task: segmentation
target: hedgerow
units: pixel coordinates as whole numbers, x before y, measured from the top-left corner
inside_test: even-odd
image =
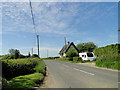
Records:
[[[120,44],[113,44],[109,45],[106,45],[108,46],[98,48],[94,50],[95,53],[93,54],[100,56],[107,55],[118,54],[118,53],[120,50],[119,51]]]
[[[36,83],[38,83],[37,80],[37,78],[41,83],[43,79],[46,73],[46,67],[44,62],[38,58],[26,58],[24,59],[14,59],[6,60],[2,60],[2,72],[3,76],[2,74],[3,78],[4,78],[2,84],[4,89],[5,88],[9,86],[9,88],[14,88],[14,84],[15,86],[15,88],[21,88],[21,87],[23,88],[27,87],[36,86]],[[27,82],[29,81],[28,79],[32,80],[36,77],[33,76],[40,77],[38,78],[37,77],[35,81],[31,81],[31,83]],[[9,80],[8,86],[6,82],[6,81],[8,82]],[[18,79],[19,79],[17,84],[16,81],[17,83],[17,78]],[[32,76],[33,78],[33,79],[31,78]],[[38,73],[40,74],[35,74]],[[41,77],[42,79],[40,79]],[[20,87],[19,86],[20,83]],[[25,83],[25,87],[24,85]],[[23,76],[24,75],[26,76]],[[21,77],[23,78],[20,78]]]
[[[26,59],[16,59],[6,60],[2,60],[2,69],[3,73],[2,71],[3,78],[4,77],[9,80],[14,77],[21,75],[29,74],[35,72],[35,70],[34,69],[38,62],[39,62],[38,59],[35,59],[30,58]]]
[[[98,58],[96,60],[96,66],[109,68],[116,69],[120,70],[120,65],[119,67],[120,63],[120,57],[119,50],[120,44],[112,44],[110,45],[96,49],[95,50],[95,55],[98,55]]]

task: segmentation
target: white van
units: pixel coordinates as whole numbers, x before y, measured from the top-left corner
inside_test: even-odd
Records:
[[[93,52],[82,52],[84,53],[79,53],[79,57],[81,57],[83,61],[93,61],[96,57]]]

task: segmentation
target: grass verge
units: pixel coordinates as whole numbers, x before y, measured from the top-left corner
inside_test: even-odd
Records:
[[[44,75],[46,75],[46,67],[45,63],[41,60],[40,60],[34,69],[36,72],[41,73]]]
[[[21,76],[16,77],[10,80],[8,85],[7,88],[30,88],[34,87],[39,86],[44,79],[44,75],[40,73],[34,73],[32,74]]]
[[[56,61],[60,61],[73,63],[80,63],[81,61],[82,60],[78,61],[71,61],[67,59],[69,58],[64,57],[62,58],[55,59]]]

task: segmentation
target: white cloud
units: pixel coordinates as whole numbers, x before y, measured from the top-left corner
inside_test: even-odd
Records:
[[[79,23],[84,24],[86,25],[85,21],[88,21],[89,18],[92,18],[97,17],[97,19],[101,16],[95,16],[97,15],[101,15],[102,18],[102,16],[98,10],[99,6],[95,6],[97,4],[95,3],[86,4],[84,3],[65,3],[47,2],[32,2],[33,12],[35,17],[35,21],[37,32],[40,33],[44,32],[45,33],[65,34],[76,33],[77,30],[76,30],[74,25]],[[3,28],[4,32],[18,31],[29,32],[34,32],[33,27],[31,15],[29,3],[25,2],[27,3],[22,2],[16,3],[12,3],[8,2],[10,3],[3,3],[3,19],[4,23],[3,24]],[[110,11],[114,6],[110,8],[108,8],[109,10]],[[103,12],[104,15],[109,14],[104,12]],[[88,9],[91,8],[91,10]],[[93,8],[90,7],[92,7],[93,5]]]

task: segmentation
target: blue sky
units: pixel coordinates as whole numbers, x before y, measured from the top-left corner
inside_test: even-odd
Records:
[[[60,3],[51,2],[47,3],[43,2],[32,2],[33,12],[35,17],[35,21],[37,32],[37,33],[40,37],[40,56],[42,57],[46,57],[47,53],[47,48],[48,50],[48,55],[51,56],[56,56],[60,55],[58,54],[60,50],[64,44],[64,37],[66,37],[67,41],[74,42],[76,46],[79,43],[89,42],[93,42],[99,47],[105,46],[110,44],[114,44],[118,42],[118,31],[117,33],[118,25],[118,3],[116,2],[86,2],[58,2]],[[17,2],[9,2],[7,3],[3,3],[2,6],[2,54],[7,54],[10,48],[19,49],[22,54],[28,54],[32,47],[34,48],[34,53],[38,53],[37,52],[36,44],[37,46],[35,33],[33,27],[29,3],[21,2],[15,3]]]

